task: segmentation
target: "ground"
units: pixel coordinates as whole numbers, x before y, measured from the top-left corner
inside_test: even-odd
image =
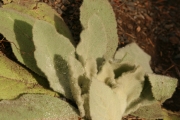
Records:
[[[119,37],[119,47],[122,47],[129,43],[135,42],[146,52],[151,56],[151,67],[154,72],[158,74],[169,76],[176,78],[180,81],[180,0],[109,0],[111,4],[115,14],[117,23],[117,33]],[[64,19],[71,31],[77,44],[80,39],[81,25],[79,19],[79,8],[82,2],[82,0],[66,0],[42,0],[54,8]],[[177,86],[176,91],[173,96],[164,103],[162,106],[174,112],[180,112],[180,83],[179,81]],[[0,42],[0,49],[4,51],[9,51],[10,49],[9,47],[5,48],[2,46],[3,42]]]

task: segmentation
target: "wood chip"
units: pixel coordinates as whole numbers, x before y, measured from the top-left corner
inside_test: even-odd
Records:
[[[136,29],[137,32],[140,32],[141,31],[141,27],[139,25]]]

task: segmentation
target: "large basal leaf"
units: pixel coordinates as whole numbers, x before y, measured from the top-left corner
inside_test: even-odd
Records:
[[[70,77],[69,75],[70,82],[70,86],[73,98],[74,98],[74,100],[76,103],[80,112],[80,116],[83,116],[81,117],[85,116],[85,111],[83,106],[84,102],[84,101],[81,95],[82,93],[81,88],[79,84],[80,79],[84,77],[83,76],[85,72],[85,71],[82,65],[78,60],[73,57],[69,57],[69,64],[68,64],[70,71]]]
[[[72,96],[70,88],[69,79],[68,59],[70,55],[71,56],[74,57],[75,48],[74,47],[68,40],[68,39],[63,36],[64,35],[59,34],[53,26],[47,22],[39,20],[37,20],[34,25],[33,30],[33,35],[34,43],[36,47],[35,56],[35,58],[37,62],[37,66],[44,72],[47,77],[50,84],[50,87],[54,90],[64,95],[68,98],[72,99]]]
[[[0,119],[3,120],[56,120],[54,119],[61,120],[76,120],[80,119],[78,115],[77,109],[76,109],[66,102],[60,99],[50,96],[46,95],[30,94],[25,94],[16,99],[12,100],[4,100],[0,101]]]
[[[46,4],[40,3],[36,6],[35,2],[31,1],[27,2],[19,3],[18,4],[14,3],[2,6],[5,7],[0,9],[0,22],[1,20],[0,29],[0,33],[2,33],[6,38],[8,40],[12,43],[12,46],[13,52],[18,60],[29,68],[40,75],[45,77],[44,73],[37,67],[35,58],[34,57],[34,52],[36,48],[35,47],[32,36],[32,30],[34,23],[36,19],[41,19],[46,21],[53,25],[57,32],[64,36],[68,38],[70,38],[66,40],[73,42],[72,39],[71,34],[68,29],[64,22],[52,8]],[[13,10],[9,10],[4,8],[15,9]],[[25,15],[25,14],[29,14],[30,16]],[[15,12],[14,10],[18,11],[20,12]],[[35,7],[37,9],[32,9]]]
[[[148,55],[134,43],[130,44],[125,47],[118,50],[115,55],[115,60],[111,62],[111,64],[114,70],[115,74],[115,78],[119,78],[117,80],[117,84],[120,85],[116,88],[115,89],[118,94],[118,90],[120,90],[126,93],[127,97],[127,107],[125,112],[124,115],[126,115],[137,110],[138,108],[141,109],[148,109],[147,105],[150,105],[154,103],[154,101],[160,101],[159,105],[167,99],[170,98],[175,90],[177,83],[177,79],[167,77],[153,74],[149,64],[150,59],[149,55]],[[143,113],[144,116],[147,116],[147,118],[152,117],[152,119],[154,114],[153,111],[149,110],[149,116],[148,116]],[[138,69],[134,66],[140,66],[141,69]],[[134,69],[137,69],[136,71],[140,71],[138,72],[132,72],[130,71],[134,71]],[[162,115],[161,111],[159,111],[158,115]]]
[[[170,77],[159,75],[151,74],[147,74],[148,79],[152,87],[151,90],[152,88],[153,97],[158,101],[161,103],[162,103],[167,99],[171,97],[172,97],[172,95],[176,89],[177,83],[177,79]]]
[[[131,114],[135,116],[137,116],[141,118],[145,118],[146,120],[150,120],[163,119],[163,114],[162,109],[160,104],[156,101],[155,103],[154,101],[154,103],[147,106],[140,107],[138,110],[132,113]]]
[[[26,93],[39,93],[46,94],[54,96],[56,93],[46,89],[41,86],[42,85],[47,87],[48,87],[48,84],[46,79],[39,76],[31,72],[27,71],[27,70],[16,63],[12,61],[7,58],[1,53],[0,56],[0,94],[0,99],[11,99],[15,98],[21,94]],[[42,84],[40,85],[38,84]]]
[[[36,63],[34,56],[35,47],[32,38],[32,27],[35,21],[35,19],[24,14],[19,13],[12,10],[8,10],[6,9],[0,8],[0,22],[1,20],[0,29],[0,33],[4,35],[8,41],[9,40],[12,44],[12,46],[13,52],[18,60],[20,62],[25,65],[32,70],[42,76],[45,76],[37,66]]]
[[[114,68],[120,67],[118,66],[122,64],[135,65],[139,65],[143,68],[145,72],[152,73],[152,71],[150,65],[150,61],[151,57],[146,53],[135,43],[132,43],[122,48],[118,49],[118,51],[116,51],[116,53],[114,57],[115,60],[117,60],[117,64],[114,65]]]
[[[147,81],[146,77],[143,83],[143,88],[141,92],[141,93],[138,98],[137,98],[128,105],[124,114],[125,115],[127,115],[131,113],[136,111],[137,110],[142,108],[140,107],[144,107],[146,110],[146,106],[150,106],[156,102],[157,102],[154,98],[152,93],[151,86],[148,80]],[[156,114],[160,114],[162,113],[158,113]],[[137,89],[136,87],[135,89]],[[161,112],[160,110],[159,112]],[[160,107],[160,104],[159,105]]]
[[[102,20],[95,14],[93,14],[89,19],[87,22],[88,22],[88,27],[83,32],[82,30],[81,37],[81,41],[78,45],[76,51],[79,56],[80,60],[84,62],[82,63],[85,63],[87,59],[92,58],[96,59],[98,62],[98,59],[102,58],[106,51],[107,37],[105,30],[105,28],[103,24],[102,25]]]
[[[85,43],[79,43],[85,48],[83,49],[87,52],[86,48],[93,52],[89,54],[95,54],[95,55],[100,53],[102,57],[102,53],[103,54],[105,59],[109,59],[112,58],[116,50],[118,44],[118,40],[117,29],[116,30],[117,25],[114,13],[112,8],[108,0],[84,0],[80,8],[81,15],[80,18],[84,31],[82,31],[81,37],[81,41]],[[105,47],[105,51],[102,50],[104,50],[103,46],[107,46]],[[96,47],[97,45],[97,49]]]
[[[14,0],[14,2],[6,5],[3,5],[3,9],[4,8],[12,9],[21,13],[27,14],[28,15],[36,19],[43,20],[48,22],[54,26],[56,27],[57,32],[68,38],[73,44],[74,42],[72,36],[67,26],[63,20],[57,12],[48,5],[44,3],[39,2],[37,3],[36,1],[32,0],[25,0],[27,1],[19,0]]]

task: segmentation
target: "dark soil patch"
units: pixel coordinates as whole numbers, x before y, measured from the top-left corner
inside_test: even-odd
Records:
[[[119,38],[119,47],[122,47],[131,42],[135,42],[145,51],[152,57],[151,64],[152,69],[155,73],[168,76],[175,77],[180,81],[180,0],[109,0],[114,10],[116,16],[117,26],[117,31]],[[79,12],[80,14],[79,8],[83,0],[42,0],[54,8],[64,19],[64,20],[70,29],[74,38],[77,44],[80,39],[80,33],[82,29],[79,19]],[[173,96],[162,105],[167,109],[178,112],[180,111],[180,85],[178,82],[178,88],[177,86],[176,91]],[[6,51],[10,51],[10,47],[5,47],[2,45],[7,43],[0,41],[0,50],[5,52],[11,56],[11,54]],[[4,37],[0,36],[0,40]]]

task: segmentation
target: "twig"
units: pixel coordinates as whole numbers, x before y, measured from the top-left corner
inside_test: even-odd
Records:
[[[147,39],[152,46],[152,47],[156,47],[155,46],[151,40],[152,39],[147,38]]]
[[[167,69],[162,73],[164,74],[168,71],[175,66],[174,64],[172,65]]]
[[[175,66],[175,69],[178,76],[180,79],[180,72],[177,66]]]
[[[132,35],[128,33],[124,33],[127,35],[135,39],[135,38],[137,38]]]
[[[6,40],[3,38],[0,42],[1,43],[5,42],[12,43],[20,52],[20,50],[16,45],[15,43],[10,41]],[[2,44],[4,48],[6,47]]]
[[[0,43],[3,47],[4,48],[6,47],[3,45],[4,37],[1,41],[0,39]]]

